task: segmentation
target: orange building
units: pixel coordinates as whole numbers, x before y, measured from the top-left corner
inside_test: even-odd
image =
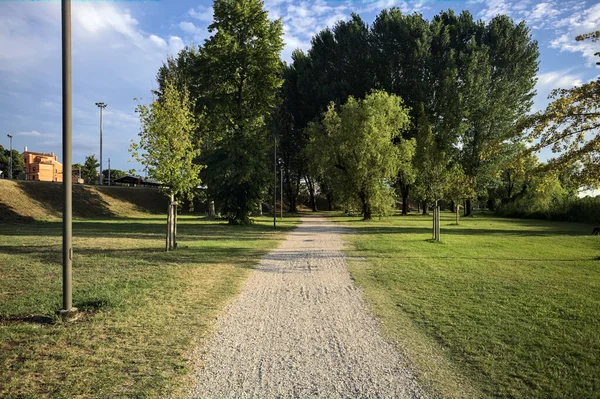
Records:
[[[26,175],[26,180],[31,181],[40,181],[63,182],[63,165],[58,161],[58,157],[53,153],[50,154],[27,151],[27,146],[23,153],[24,163],[24,172]]]

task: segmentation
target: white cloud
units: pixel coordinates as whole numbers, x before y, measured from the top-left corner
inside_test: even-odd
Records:
[[[19,132],[14,134],[14,136],[33,137],[41,137],[45,135],[37,131],[33,130],[34,131],[23,132]]]
[[[203,42],[204,40],[208,38],[209,34],[207,28],[203,28],[195,25],[194,23],[187,21],[183,21],[179,23],[179,28],[184,32],[197,43]]]
[[[574,86],[578,86],[582,84],[582,76],[579,74],[569,74],[568,71],[553,71],[538,75],[538,81],[536,87],[541,90],[545,90],[548,91],[557,88],[569,88]]]
[[[199,6],[195,9],[193,8],[189,9],[188,14],[191,17],[204,22],[212,22],[213,20],[213,9],[211,6],[207,7]]]
[[[549,72],[538,74],[536,88],[537,94],[534,100],[533,112],[543,110],[548,104],[548,97],[552,91],[552,90],[561,88],[565,89],[581,85],[583,82],[583,75],[579,73],[572,74],[570,68],[565,70],[551,71]]]
[[[479,15],[483,20],[488,21],[501,14],[510,15],[512,12],[511,8],[511,4],[503,0],[490,0],[486,3],[487,7],[480,11]]]
[[[575,53],[579,53],[586,58],[589,66],[593,65],[599,58],[593,54],[600,51],[600,42],[582,41],[578,42],[574,40],[577,35],[593,32],[600,29],[600,4],[597,4],[583,11],[578,11],[560,21],[556,26],[567,28],[560,33],[558,37],[551,42],[551,47],[563,51]]]

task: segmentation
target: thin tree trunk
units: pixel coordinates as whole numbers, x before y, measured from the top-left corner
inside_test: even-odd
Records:
[[[422,215],[426,215],[428,214],[427,207],[427,203],[428,202],[424,201],[422,203]]]
[[[215,204],[213,200],[209,200],[209,207],[208,211],[209,217],[215,217],[216,212],[215,211]]]
[[[472,216],[472,204],[471,199],[467,199],[466,204],[465,212],[465,216]]]
[[[306,179],[308,186],[309,190],[310,200],[313,213],[318,211],[315,196],[315,191],[314,182],[308,176]]]

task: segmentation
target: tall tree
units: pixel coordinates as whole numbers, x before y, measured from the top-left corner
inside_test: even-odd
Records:
[[[263,7],[263,2],[258,0],[215,0],[214,5],[214,20],[208,30],[214,34],[206,42],[202,53],[205,84],[210,84],[210,106],[207,110],[207,118],[212,131],[210,138],[211,147],[205,159],[207,164],[206,177],[209,192],[222,212],[226,213],[231,224],[250,224],[249,214],[261,200],[269,181],[268,176],[268,146],[266,122],[278,103],[278,93],[282,83],[281,75],[282,67],[279,55],[283,47],[281,20],[271,21]]]
[[[489,188],[494,176],[503,167],[497,163],[503,158],[495,156],[499,146],[508,141],[517,142],[522,138],[514,128],[516,122],[529,111],[534,96],[539,53],[536,41],[532,40],[530,32],[524,22],[516,24],[507,16],[497,16],[486,25],[480,22],[474,22],[469,12],[463,12],[459,17],[453,20],[454,30],[453,39],[457,44],[460,86],[460,115],[464,118],[465,128],[460,138],[461,150],[460,157],[465,173],[472,178],[478,193],[484,193]],[[467,200],[467,215],[471,215],[471,201]]]
[[[98,169],[100,165],[99,161],[96,158],[94,154],[86,157],[84,164],[81,168],[81,177],[85,182],[87,184],[95,184],[98,180]]]
[[[393,183],[403,162],[410,162],[414,153],[414,140],[402,140],[400,131],[409,124],[408,111],[399,97],[380,91],[367,95],[364,100],[357,100],[352,97],[337,110],[332,102],[323,116],[322,124],[311,124],[309,128],[311,135],[310,151],[316,165],[320,165],[324,172],[332,177],[331,181],[335,186],[334,190],[342,202],[350,206],[359,206],[365,220],[371,219],[373,213],[385,215],[394,205]]]
[[[186,87],[181,91],[177,89],[172,81],[167,81],[164,87],[164,91],[161,99],[155,101],[148,106],[140,103],[136,110],[140,118],[140,124],[139,143],[132,142],[130,149],[133,157],[147,168],[149,175],[163,184],[163,189],[170,200],[169,213],[167,229],[167,250],[173,250],[176,246],[175,227],[177,214],[175,200],[189,195],[200,183],[199,175],[201,167],[193,162],[199,154],[199,150],[194,144],[193,136],[197,122],[194,116]]]
[[[415,196],[423,202],[423,212],[426,213],[428,203],[436,202],[444,197],[448,181],[448,159],[443,147],[441,149],[433,133],[431,124],[428,122],[424,107],[421,103],[418,108],[418,123],[419,129],[416,139],[416,149],[413,164],[418,171],[415,180]]]

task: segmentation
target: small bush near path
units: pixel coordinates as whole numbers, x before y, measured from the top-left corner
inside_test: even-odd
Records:
[[[223,222],[201,221],[197,218],[182,217],[178,226],[180,239],[177,251],[164,253],[164,217],[125,220],[80,220],[74,222],[73,304],[84,312],[76,322],[62,323],[54,314],[61,306],[61,224],[57,222],[38,222],[0,225],[0,398],[138,398],[176,396],[184,391],[194,365],[189,362],[190,355],[208,332],[219,310],[235,295],[244,279],[260,258],[277,245],[298,219],[285,219],[275,231],[269,218],[259,218],[254,225],[243,227],[228,227]]]
[[[475,218],[463,218],[457,227],[452,214],[443,214],[441,222],[441,244],[431,242],[431,218],[422,216],[394,217],[366,223],[354,218],[335,218],[356,233],[348,235],[351,274],[375,312],[382,320],[386,330],[406,352],[420,372],[422,380],[443,397],[584,398],[600,397],[600,240],[591,234],[593,226],[573,223],[507,219],[479,215]]]

